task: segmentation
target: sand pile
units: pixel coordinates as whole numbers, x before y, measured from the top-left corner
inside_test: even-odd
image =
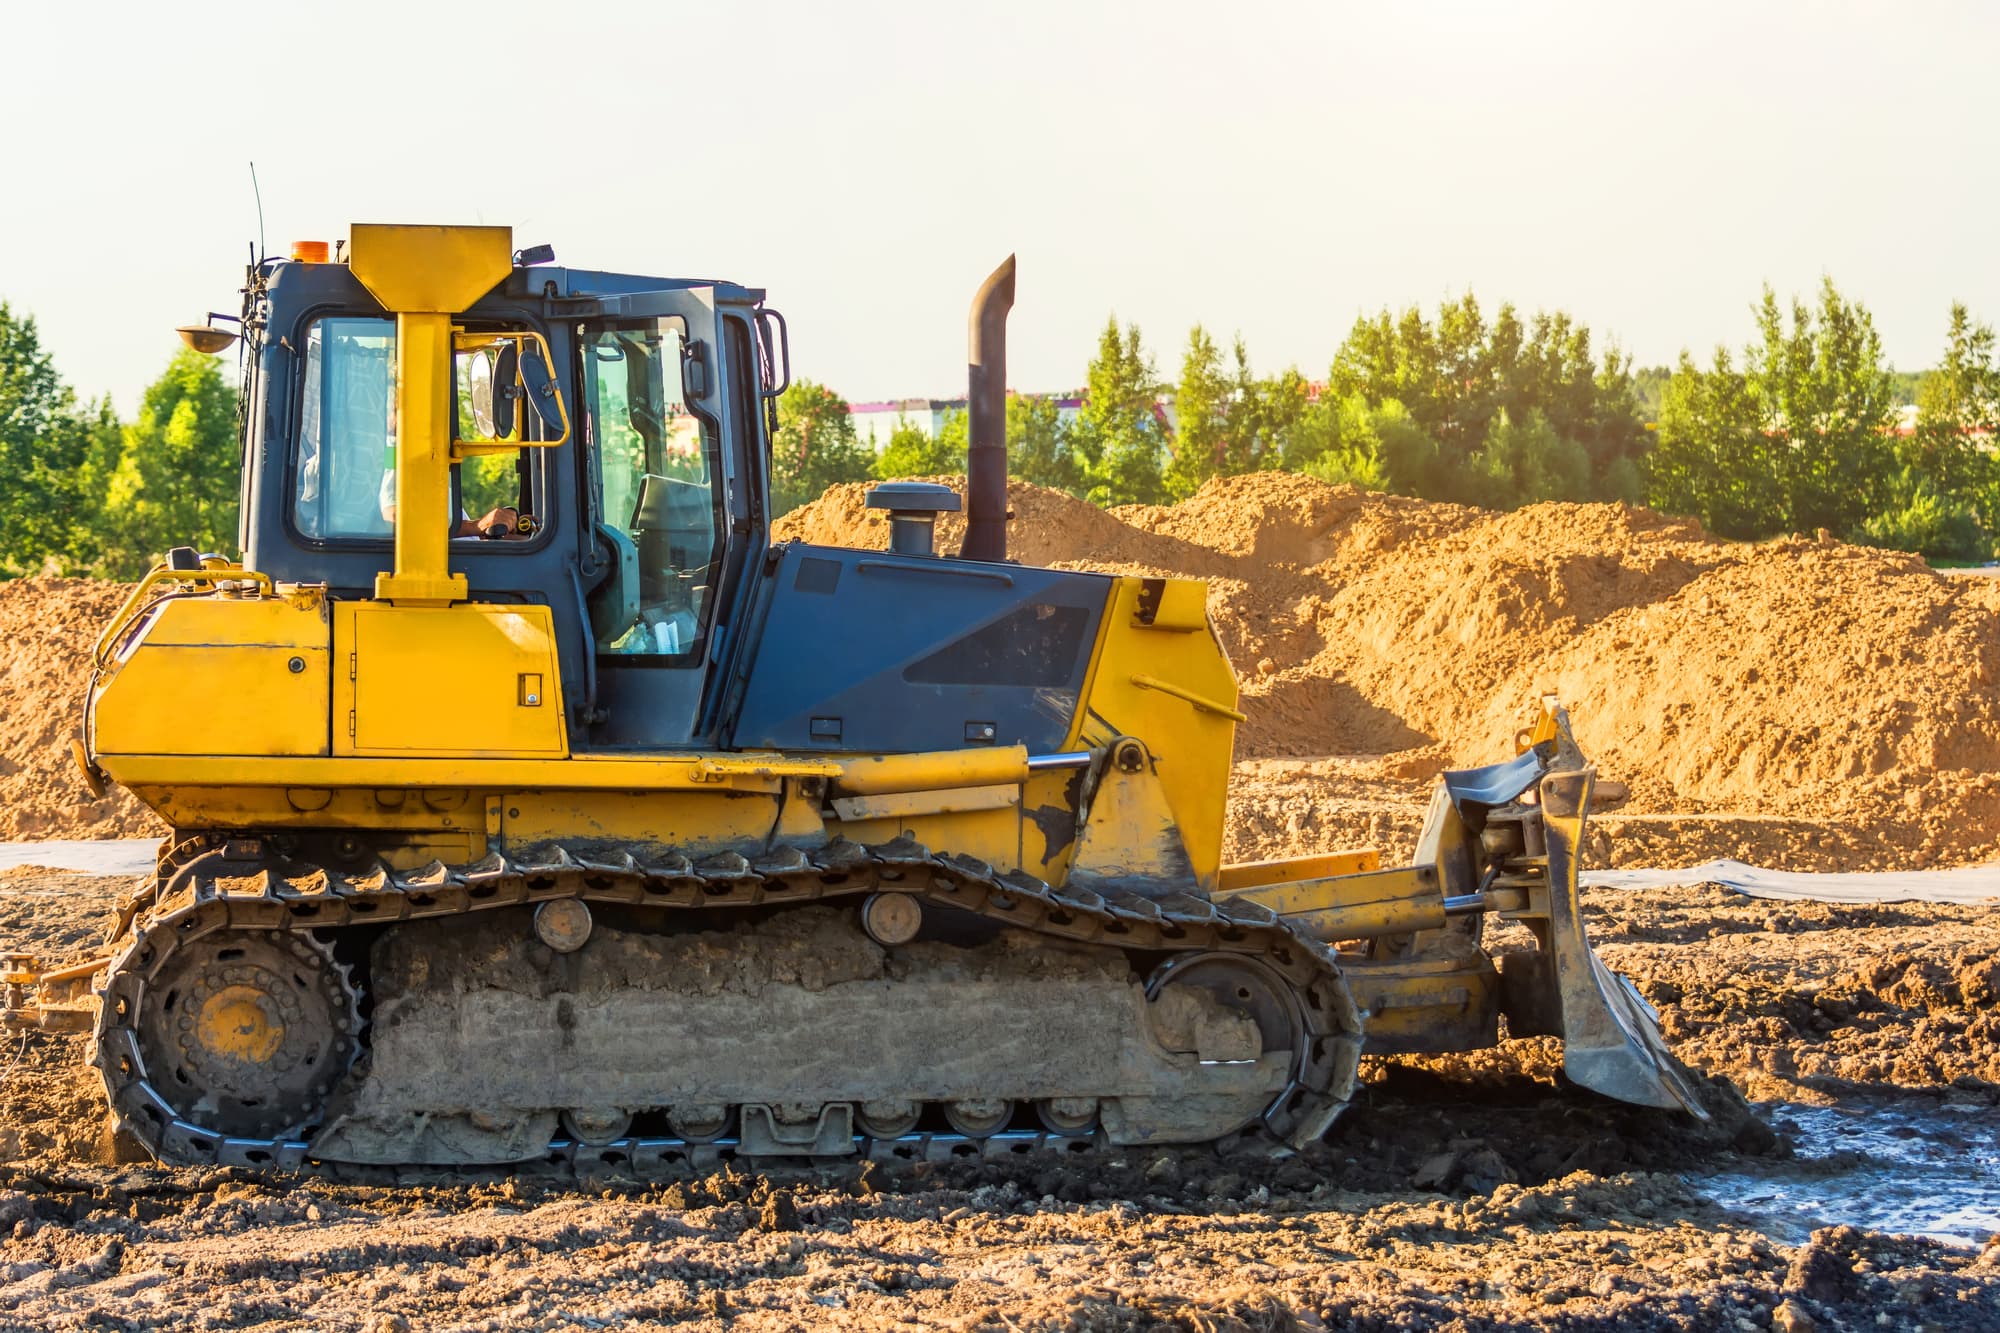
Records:
[[[1381,755],[1365,776],[1395,785],[1502,755],[1544,691],[1569,703],[1582,742],[1604,773],[1632,788],[1622,814],[1723,814],[1781,821],[1767,847],[1753,822],[1730,826],[1747,853],[1812,852],[1813,833],[1781,822],[1851,823],[1826,835],[1915,864],[1974,861],[2000,854],[2000,720],[1991,693],[2000,664],[2000,589],[1992,581],[1941,577],[1912,555],[1789,539],[1755,546],[1714,541],[1695,524],[1624,505],[1545,504],[1506,514],[1380,495],[1278,473],[1217,480],[1182,505],[1098,511],[1070,498],[1015,483],[1013,547],[1021,559],[1076,567],[1210,579],[1210,608],[1241,679],[1248,722],[1239,730],[1238,759]],[[782,521],[781,534],[849,544],[885,545],[886,523],[860,509],[864,486],[848,486]],[[1277,801],[1266,774],[1247,774],[1238,808]],[[1316,775],[1304,765],[1286,780],[1310,802]],[[1240,853],[1276,829],[1233,838]]]
[[[101,802],[91,800],[70,753],[69,739],[81,735],[84,699],[90,677],[90,655],[99,635],[130,591],[127,585],[80,579],[33,578],[0,584],[0,839],[137,837],[164,832],[155,817],[128,794],[114,787]]]

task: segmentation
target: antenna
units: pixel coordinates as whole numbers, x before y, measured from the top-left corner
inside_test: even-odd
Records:
[[[258,249],[260,257],[267,252],[265,244],[265,232],[264,219],[261,201],[261,192],[258,185],[254,161],[250,161],[249,166],[259,223]]]

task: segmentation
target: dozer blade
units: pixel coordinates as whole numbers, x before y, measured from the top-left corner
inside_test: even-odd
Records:
[[[1539,784],[1541,815],[1547,846],[1548,883],[1547,928],[1542,944],[1551,961],[1560,1009],[1565,1073],[1579,1085],[1627,1103],[1687,1111],[1702,1119],[1709,1118],[1689,1077],[1658,1034],[1657,1014],[1629,982],[1602,962],[1588,943],[1580,906],[1579,855],[1595,771],[1585,768],[1546,774]]]

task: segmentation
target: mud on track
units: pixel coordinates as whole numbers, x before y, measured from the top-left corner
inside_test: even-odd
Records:
[[[2000,1328],[2000,1246],[1975,1251],[1837,1227],[1786,1248],[1701,1197],[1707,1171],[1779,1169],[1791,1146],[1755,1118],[1725,1117],[1711,1129],[1561,1088],[1551,1045],[1531,1040],[1476,1058],[1372,1064],[1363,1095],[1322,1146],[1280,1162],[1154,1150],[917,1167],[723,1172],[689,1180],[413,1178],[389,1187],[113,1163],[100,1138],[101,1096],[77,1038],[36,1036],[0,1086],[0,1329],[156,1327],[404,1329],[953,1327],[971,1329],[1767,1328],[1802,1314],[1829,1328]],[[1592,929],[1658,1005],[1683,1055],[1795,1101],[1884,1094],[1993,1100],[1993,1069],[1970,1064],[1994,1017],[1983,974],[1946,961],[1994,954],[1996,926],[1972,909],[1829,909],[1750,902],[1693,891],[1592,894]],[[0,934],[60,955],[93,942],[121,881],[22,869],[0,877]]]

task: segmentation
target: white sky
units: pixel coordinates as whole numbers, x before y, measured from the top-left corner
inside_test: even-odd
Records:
[[[349,221],[505,222],[574,265],[721,277],[764,288],[790,319],[795,369],[857,399],[962,392],[965,308],[983,274],[1011,249],[1021,256],[1010,378],[1019,389],[1075,386],[1108,312],[1139,322],[1164,374],[1174,375],[1190,324],[1243,334],[1260,369],[1294,363],[1319,377],[1357,313],[1474,290],[1485,306],[1564,307],[1650,363],[1747,339],[1759,284],[1809,295],[1824,272],[1873,310],[1891,360],[1912,369],[1935,360],[1953,298],[2000,323],[2000,115],[1993,98],[2000,6],[1929,4],[1152,3],[520,4],[507,1],[257,4],[19,4],[9,9],[0,41],[0,100],[9,146],[0,192],[0,298],[35,315],[62,372],[85,396],[108,391],[126,414],[177,345],[169,329],[212,308],[230,311],[256,218],[245,162],[257,161],[270,246],[344,235]]]

